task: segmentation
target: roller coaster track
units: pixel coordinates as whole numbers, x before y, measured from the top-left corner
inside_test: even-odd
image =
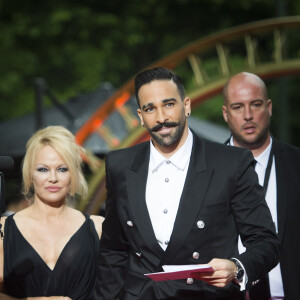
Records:
[[[225,83],[230,76],[241,71],[254,72],[264,79],[294,74],[300,74],[300,16],[294,16],[253,22],[221,31],[200,39],[186,46],[155,62],[148,67],[162,66],[173,70],[182,78],[188,94],[192,101],[192,107],[220,93]],[[110,150],[131,146],[149,138],[144,128],[139,125],[139,121],[135,110],[136,106],[134,92],[134,76],[115,92],[90,118],[77,132],[76,137],[79,144],[84,145],[87,140],[93,136],[104,141]],[[86,159],[93,173],[89,181],[89,196],[78,204],[78,208],[89,213],[98,213],[101,205],[105,200],[105,171],[104,162],[89,154]],[[121,137],[117,135],[113,125],[116,118],[122,119],[122,129],[126,133]]]

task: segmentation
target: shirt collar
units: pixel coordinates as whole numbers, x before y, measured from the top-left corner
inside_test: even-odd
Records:
[[[259,155],[256,158],[255,156],[255,160],[258,161],[256,162],[265,168],[267,168],[267,166],[272,145],[272,139],[270,136],[270,142],[266,149]]]
[[[165,158],[154,146],[151,139],[150,144],[150,157],[149,168],[151,171],[155,171],[167,161],[170,161],[173,165],[182,170],[184,170],[190,158],[193,142],[193,135],[190,130],[189,128],[188,131],[188,136],[184,144],[169,158]]]
[[[255,159],[259,165],[263,166],[265,169],[267,166],[271,149],[272,145],[272,137],[270,137],[270,142],[266,149],[259,155],[256,157],[255,158]],[[234,146],[233,139],[232,135],[229,142],[229,145]]]

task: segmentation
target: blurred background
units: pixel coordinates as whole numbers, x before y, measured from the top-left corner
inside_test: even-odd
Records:
[[[132,79],[136,73],[149,66],[161,65],[172,69],[182,77],[188,93],[193,100],[191,127],[204,137],[221,142],[225,141],[229,134],[222,116],[222,98],[220,94],[223,84],[233,74],[244,70],[259,74],[265,80],[273,103],[272,132],[275,137],[300,147],[300,103],[299,99],[300,65],[300,0],[242,0],[238,1],[216,0],[111,0],[61,1],[49,0],[40,1],[28,0],[0,0],[0,68],[1,72],[0,89],[0,155],[11,155],[15,161],[15,169],[5,172],[6,193],[8,200],[16,197],[20,189],[20,166],[25,150],[26,141],[36,129],[49,125],[64,125],[76,135],[78,142],[87,148],[85,171],[90,187],[89,197],[75,206],[90,213],[100,212],[105,196],[105,184],[103,159],[108,150],[131,145],[147,139],[145,132],[141,129],[137,118]]]

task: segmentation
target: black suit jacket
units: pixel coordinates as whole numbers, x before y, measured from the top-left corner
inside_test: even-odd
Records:
[[[275,159],[277,198],[277,212],[278,234],[280,245],[280,264],[285,296],[288,300],[298,300],[300,296],[300,275],[299,271],[300,267],[300,241],[299,237],[300,227],[300,186],[299,182],[300,170],[300,150],[299,148],[279,141],[273,138],[273,148]],[[268,300],[271,294],[259,291],[262,287],[254,287],[250,290],[251,300]],[[229,143],[228,139],[225,144]]]
[[[300,223],[300,149],[273,139],[276,172],[277,192],[277,206],[278,228],[278,234],[280,245],[280,263],[285,295],[288,300],[298,300],[300,297],[300,288],[299,284],[300,280]]]
[[[237,258],[244,264],[250,283],[258,278],[275,266],[278,261],[278,242],[269,210],[264,199],[263,189],[259,186],[253,166],[253,156],[249,150],[226,146],[201,139],[194,135],[194,140],[190,163],[173,230],[167,250],[163,252],[155,237],[145,200],[145,196],[150,150],[149,141],[136,146],[111,152],[106,159],[106,175],[107,189],[106,218],[104,222],[99,254],[96,299],[117,299],[119,292],[123,289],[122,299],[130,300],[137,299],[149,300],[160,299],[234,299],[239,287],[232,282],[225,288],[217,288],[196,279],[190,286],[185,280],[154,282],[142,274],[162,271],[162,264],[184,264],[207,263],[213,258]],[[248,251],[238,256],[237,242],[239,233]],[[199,259],[195,260],[192,254],[196,251],[200,253]],[[197,228],[197,221],[203,221],[204,228]]]

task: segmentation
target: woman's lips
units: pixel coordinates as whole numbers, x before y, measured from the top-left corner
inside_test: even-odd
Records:
[[[46,187],[46,190],[50,192],[56,192],[60,190],[60,188],[58,187]]]

